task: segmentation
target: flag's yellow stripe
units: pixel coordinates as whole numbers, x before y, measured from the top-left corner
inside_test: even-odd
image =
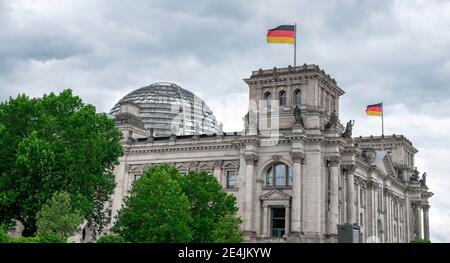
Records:
[[[267,37],[267,42],[270,43],[283,43],[294,44],[294,38],[288,37]]]
[[[382,112],[378,111],[366,111],[367,115],[376,116],[382,116]]]

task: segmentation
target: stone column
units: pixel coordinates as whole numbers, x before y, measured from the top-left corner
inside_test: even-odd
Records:
[[[268,212],[268,206],[265,204],[263,204],[263,208],[262,225],[262,236],[264,237],[268,237],[268,227],[269,229],[268,222],[269,215]]]
[[[367,237],[373,236],[377,236],[376,227],[377,216],[375,203],[376,201],[375,189],[377,188],[377,183],[373,181],[369,181],[367,185],[367,193],[366,208],[367,222],[366,231]]]
[[[218,161],[214,161],[213,175],[222,186],[223,187],[227,187],[225,186],[227,185],[222,185],[221,174],[222,161],[220,160],[216,160]],[[226,184],[226,180],[225,183]]]
[[[389,222],[390,218],[389,217],[389,204],[388,189],[384,188],[383,189],[383,198],[384,196],[383,205],[383,212],[385,216],[385,226],[384,237],[384,241],[385,243],[389,243],[389,226],[390,228]]]
[[[329,234],[337,235],[337,228],[339,215],[338,206],[338,186],[339,188],[338,182],[340,158],[336,156],[334,157],[328,157],[327,162],[330,172],[329,190],[330,192],[330,208],[329,206],[330,214],[328,230]]]
[[[288,236],[289,236],[291,231],[290,220],[291,216],[290,215],[290,209],[292,209],[288,206],[286,206],[285,209],[285,235]]]
[[[301,199],[301,180],[302,182],[301,173],[301,163],[304,158],[304,153],[297,151],[291,152],[291,156],[293,164],[293,171],[292,194],[292,214],[291,216],[292,220],[292,224],[291,229],[292,235],[298,236],[300,233],[300,220],[301,202],[300,197]]]
[[[428,205],[424,205],[422,206],[423,212],[423,221],[424,235],[424,239],[426,240],[430,240],[429,220],[429,210],[430,206]]]
[[[419,201],[415,201],[417,202],[413,202],[414,215],[415,219],[414,221],[415,225],[414,224],[415,234],[415,239],[421,239],[422,237],[421,221],[420,210],[420,206]]]
[[[404,219],[404,224],[405,232],[404,230],[405,235],[404,236],[404,240],[406,243],[410,241],[411,240],[410,235],[411,230],[410,225],[410,207],[409,198],[407,194],[405,194],[405,198]]]
[[[356,170],[356,165],[345,165],[344,168],[347,175],[347,223],[352,224],[357,222],[356,218],[355,217],[355,188],[354,177],[354,173]]]
[[[253,194],[254,190],[253,187],[256,183],[255,178],[255,164],[257,160],[257,154],[245,154],[246,170],[245,184],[244,213],[244,233],[248,236],[253,236],[255,232],[253,226],[253,206],[254,208],[253,201]]]

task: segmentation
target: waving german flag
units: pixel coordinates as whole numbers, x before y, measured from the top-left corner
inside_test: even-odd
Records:
[[[369,105],[368,104],[366,111],[367,115],[376,116],[382,116],[383,110],[383,104],[381,103],[377,103],[379,104]]]
[[[295,44],[295,26],[293,25],[282,25],[272,29],[268,30],[267,37],[267,42],[270,43],[282,43]]]

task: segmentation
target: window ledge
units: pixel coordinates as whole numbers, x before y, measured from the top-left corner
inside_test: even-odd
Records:
[[[239,191],[239,188],[223,188],[223,190],[232,192],[236,192]]]
[[[265,186],[261,188],[263,189],[261,190],[268,190],[277,189],[281,189],[281,190],[285,189],[289,190],[292,189],[292,186]]]

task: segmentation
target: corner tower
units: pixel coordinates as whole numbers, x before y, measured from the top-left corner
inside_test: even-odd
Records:
[[[320,134],[330,117],[331,113],[335,112],[336,116],[339,116],[339,99],[345,92],[339,87],[334,79],[333,79],[316,65],[308,65],[304,64],[303,66],[280,68],[275,68],[267,70],[260,69],[252,72],[251,77],[243,80],[249,85],[249,109],[259,114],[258,121],[258,127],[270,127],[272,123],[267,123],[275,113],[279,118],[279,130],[290,129],[296,122],[294,111],[295,107],[298,106],[304,118],[304,127],[311,133]]]

